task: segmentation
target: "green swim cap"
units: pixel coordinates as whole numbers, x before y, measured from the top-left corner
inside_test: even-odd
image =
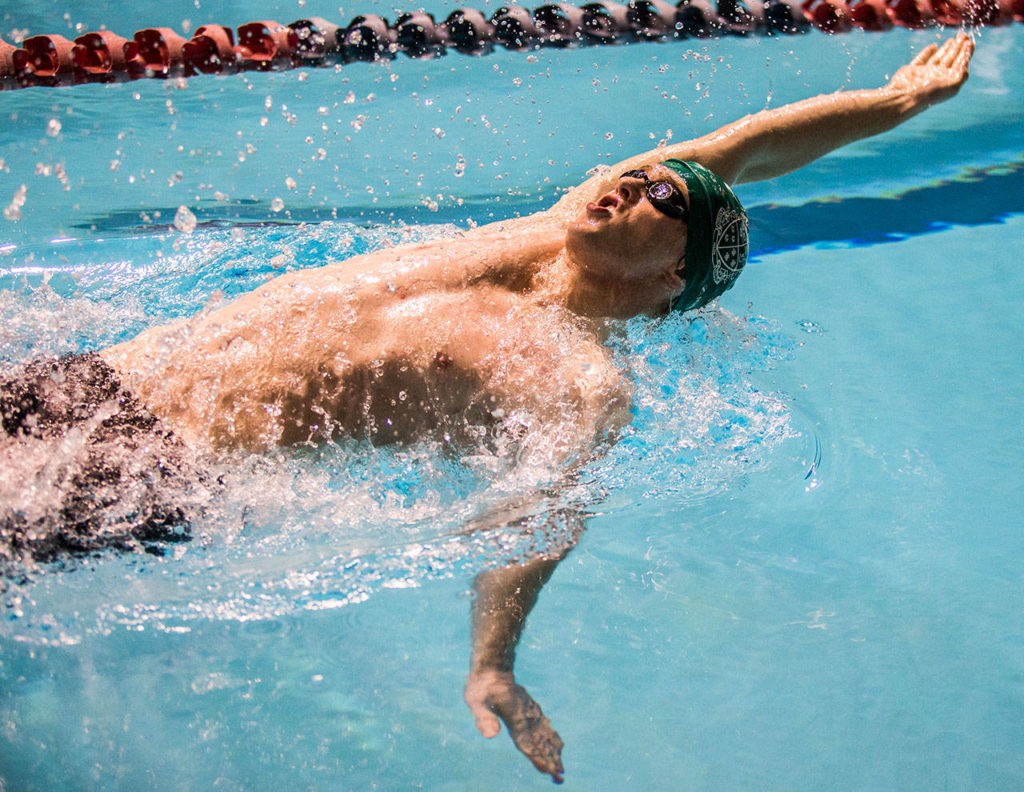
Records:
[[[689,194],[689,215],[683,276],[685,280],[684,290],[671,306],[669,310],[685,311],[701,307],[731,288],[747,260],[748,248],[748,223],[746,213],[730,187],[712,172],[700,164],[673,158],[660,163],[679,175],[686,183]]]

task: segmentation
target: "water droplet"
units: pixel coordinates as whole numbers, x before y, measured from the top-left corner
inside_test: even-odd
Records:
[[[800,320],[795,324],[807,333],[823,333],[827,331],[819,324],[811,320]]]
[[[183,233],[190,234],[195,230],[197,224],[197,220],[195,216],[186,206],[182,205],[178,209],[175,215],[173,226]]]

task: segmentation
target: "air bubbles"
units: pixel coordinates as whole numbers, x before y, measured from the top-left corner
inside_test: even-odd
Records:
[[[286,186],[290,190],[296,189],[297,185],[296,181],[290,176],[288,176],[285,181]]]
[[[454,171],[454,177],[460,178],[464,175],[466,167],[466,162],[463,156],[460,154],[458,157]]]
[[[812,320],[805,320],[796,321],[797,326],[801,328],[805,332],[813,334],[820,334],[826,332],[825,328],[818,323]]]
[[[275,197],[270,204],[270,208],[272,212],[278,213],[284,209],[284,201],[279,197]]]
[[[62,125],[60,121],[55,118],[53,118],[48,121],[46,131],[46,135],[50,137],[57,137],[61,131]]]

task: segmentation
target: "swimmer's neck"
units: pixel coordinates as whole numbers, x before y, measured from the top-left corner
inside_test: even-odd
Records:
[[[579,316],[591,319],[627,319],[642,315],[654,316],[662,314],[667,308],[668,298],[664,296],[664,287],[659,280],[646,281],[604,276],[590,271],[585,265],[573,260],[565,246],[538,270],[531,285],[531,291],[540,302],[561,305]]]

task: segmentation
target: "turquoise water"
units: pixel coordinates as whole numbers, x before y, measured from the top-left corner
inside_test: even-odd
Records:
[[[566,785],[580,789],[820,790],[1018,789],[1024,776],[1024,634],[1021,607],[1021,276],[1016,253],[1024,228],[1024,35],[1019,28],[983,31],[969,84],[958,98],[886,136],[850,148],[774,184],[746,186],[756,260],[720,308],[693,322],[631,323],[616,351],[637,377],[636,421],[627,437],[593,465],[566,500],[587,510],[587,531],[544,590],[521,643],[517,672],[565,740]],[[0,94],[0,205],[26,184],[20,220],[0,220],[0,356],[6,364],[38,354],[95,348],[249,289],[276,273],[536,208],[596,163],[708,130],[740,114],[836,87],[873,85],[937,34],[888,34],[658,45],[466,57],[316,71]],[[548,786],[503,736],[483,741],[460,699],[469,646],[469,591],[473,572],[556,537],[502,528],[462,537],[465,522],[551,474],[478,454],[452,461],[427,445],[378,452],[355,445],[224,464],[227,486],[197,524],[198,539],[163,558],[105,558],[70,570],[33,570],[5,592],[0,648],[0,780],[13,789],[518,789]],[[74,9],[71,22],[114,26],[295,17],[325,10],[264,2],[208,13],[191,3]],[[38,2],[2,25],[49,33],[66,8]],[[170,227],[181,205],[200,222],[191,235]]]

